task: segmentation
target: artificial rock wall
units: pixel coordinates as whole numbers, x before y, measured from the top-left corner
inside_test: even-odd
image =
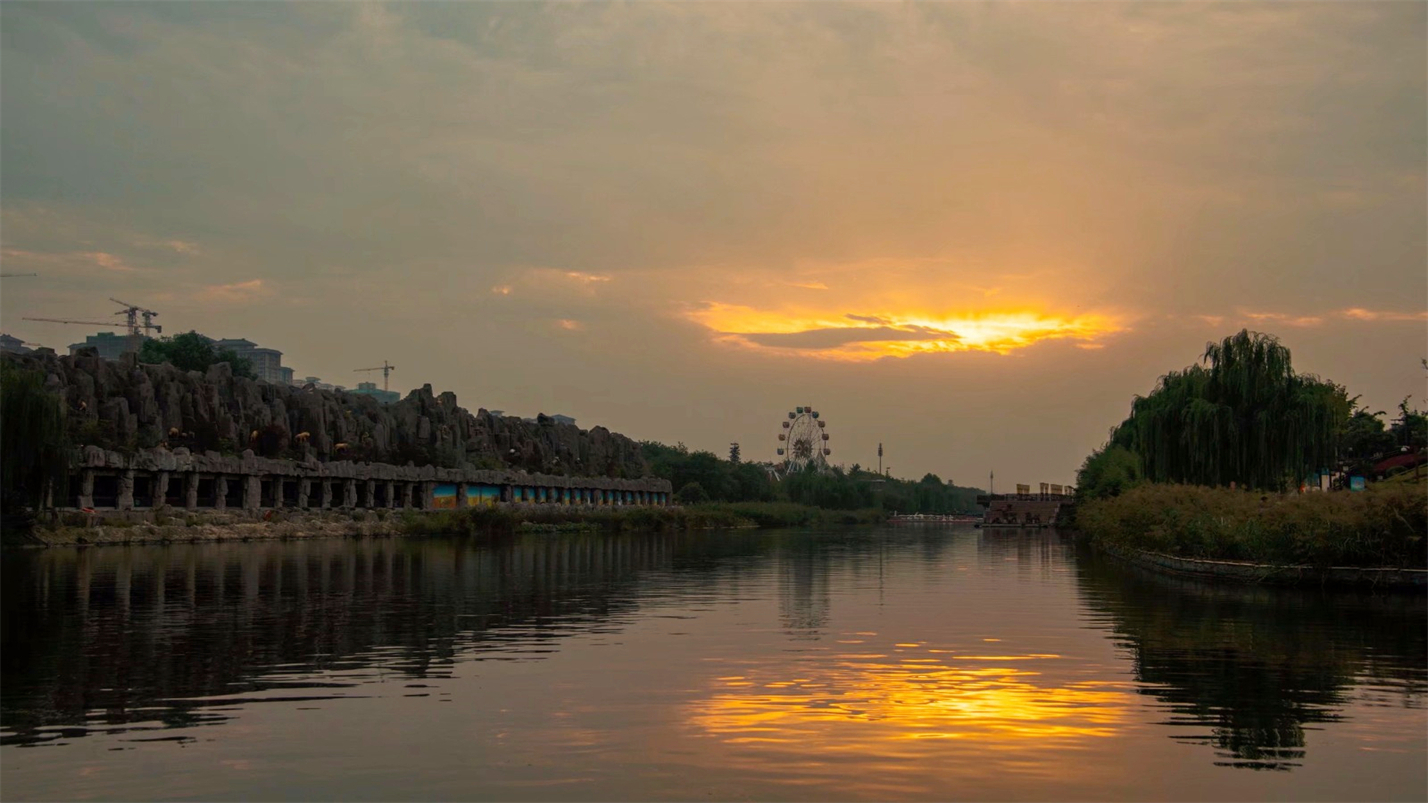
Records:
[[[226,362],[212,366],[206,373],[181,371],[169,364],[141,364],[132,353],[117,361],[102,361],[92,349],[61,357],[46,348],[30,355],[3,354],[3,360],[17,367],[43,373],[47,388],[61,396],[75,442],[131,454],[150,448],[236,455],[250,449],[258,457],[298,460],[364,462],[471,470],[517,470],[564,476],[639,478],[649,474],[637,442],[599,426],[586,430],[542,418],[537,424],[461,408],[454,393],[434,394],[429,384],[390,405],[361,394],[314,390],[235,377]]]

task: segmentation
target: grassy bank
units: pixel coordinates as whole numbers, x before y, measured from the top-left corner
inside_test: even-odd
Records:
[[[1095,543],[1113,547],[1154,551],[1189,558],[1245,561],[1281,565],[1428,568],[1428,507],[1421,484],[1379,485],[1360,493],[1264,494],[1187,485],[1145,484],[1112,498],[1082,503],[1077,513],[1078,528]]]
[[[701,529],[814,526],[875,523],[885,518],[881,511],[835,511],[787,503],[754,503],[717,503],[665,508],[628,507],[591,509],[566,507],[486,508],[405,514],[399,524],[404,533],[429,535],[467,535],[522,531],[591,531],[614,532],[641,530],[663,531]]]

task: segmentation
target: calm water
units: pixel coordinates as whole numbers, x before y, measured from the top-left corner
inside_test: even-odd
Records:
[[[491,546],[463,540],[342,540],[11,552],[3,556],[3,682],[0,686],[0,793],[7,799],[455,800],[1268,799],[1421,800],[1428,796],[1428,621],[1424,601],[1209,587],[1147,576],[1082,553],[1058,534],[906,526],[884,530],[623,536],[530,536]]]

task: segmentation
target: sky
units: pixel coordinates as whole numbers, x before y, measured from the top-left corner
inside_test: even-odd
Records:
[[[22,317],[109,319],[115,297],[159,311],[164,330],[243,338],[280,350],[298,375],[351,386],[372,376],[354,370],[391,361],[393,389],[453,390],[464,407],[565,414],[636,437],[771,460],[787,410],[811,405],[826,419],[833,463],[876,465],[878,443],[893,474],[975,485],[1074,481],[1075,469],[1163,373],[1194,363],[1209,342],[1246,328],[1279,335],[1299,370],[1341,383],[1373,410],[1425,401],[1428,308],[1428,3],[1193,3],[400,3],[11,3],[0,3],[0,265],[15,276],[0,283],[0,329],[60,351],[92,330]]]

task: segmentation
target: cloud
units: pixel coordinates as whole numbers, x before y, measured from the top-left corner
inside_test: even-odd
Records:
[[[757,345],[791,349],[829,350],[852,343],[886,343],[904,341],[954,341],[959,338],[955,333],[938,331],[921,327],[904,329],[883,326],[872,328],[827,328],[788,333],[745,333],[741,335],[743,340]]]
[[[1310,327],[1322,325],[1326,319],[1322,316],[1314,315],[1296,315],[1273,312],[1254,312],[1242,311],[1238,313],[1243,317],[1259,323],[1272,323],[1298,327]]]
[[[903,358],[918,354],[984,351],[1005,354],[1046,340],[1069,339],[1088,342],[1122,330],[1117,318],[1103,314],[1068,316],[1031,312],[993,312],[928,314],[918,313],[845,314],[838,316],[807,310],[769,310],[719,303],[705,303],[686,312],[688,317],[716,333],[716,341],[777,355],[805,354],[841,361],[871,361],[889,357]]]
[[[564,274],[565,277],[574,281],[587,284],[598,283],[603,283],[611,281],[611,277],[607,275],[602,275],[590,274],[577,271],[566,271]]]
[[[571,331],[579,331],[584,329],[584,324],[578,320],[568,319],[560,319],[555,322],[558,327],[564,330]]]
[[[252,301],[261,298],[271,296],[272,292],[263,279],[253,279],[248,281],[233,283],[207,286],[200,289],[198,295],[205,300],[215,302],[240,303]]]
[[[1353,320],[1370,321],[1428,321],[1428,311],[1409,312],[1377,311],[1358,308],[1348,308],[1337,313],[1340,317]]]
[[[140,273],[139,269],[128,263],[122,256],[102,251],[73,251],[48,253],[17,248],[6,248],[0,251],[0,255],[6,262],[9,269],[13,270],[19,267],[57,269],[66,272],[93,273],[92,269],[96,268],[103,272],[129,274]]]

